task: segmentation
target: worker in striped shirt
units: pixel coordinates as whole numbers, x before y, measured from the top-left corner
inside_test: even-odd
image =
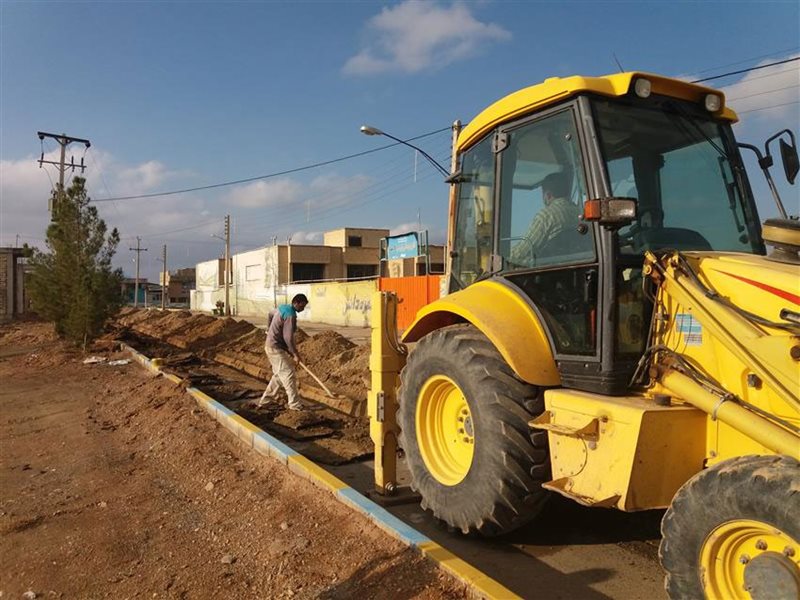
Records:
[[[563,232],[568,231],[575,231],[581,215],[580,209],[567,198],[570,194],[570,183],[565,173],[558,172],[551,174],[544,178],[541,185],[544,205],[533,219],[528,230],[523,237],[512,249],[509,258],[510,262],[519,266],[535,266],[537,259],[546,256],[553,256],[567,250],[554,247],[553,240]]]

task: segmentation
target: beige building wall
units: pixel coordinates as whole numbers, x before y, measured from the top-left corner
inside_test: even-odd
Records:
[[[377,265],[380,261],[380,251],[379,247],[346,247],[343,252],[343,260],[344,264]]]
[[[380,241],[390,233],[388,229],[345,228],[324,233],[324,245],[273,245],[232,255],[233,278],[230,301],[234,314],[260,314],[278,304],[286,301],[299,286],[310,285],[305,281],[292,281],[297,265],[320,265],[322,269],[308,268],[305,275],[320,273],[319,280],[339,280],[343,285],[320,289],[319,294],[330,294],[336,301],[326,303],[322,317],[329,322],[348,322],[363,320],[369,311],[366,290],[373,289],[362,280],[346,286],[342,280],[348,278],[348,265],[371,266],[376,277],[380,275]],[[191,294],[192,309],[211,311],[216,301],[225,297],[221,276],[224,261],[218,259],[199,263],[196,267],[196,291]],[[361,237],[361,246],[347,246],[348,238],[354,236]],[[369,269],[350,269],[353,276],[365,272],[370,276]]]
[[[361,238],[361,247],[366,248],[379,248],[381,240],[389,235],[390,231],[387,229],[363,228],[344,228],[324,233],[323,244],[326,246],[332,246],[344,248],[349,246],[348,241],[348,237],[355,236]]]

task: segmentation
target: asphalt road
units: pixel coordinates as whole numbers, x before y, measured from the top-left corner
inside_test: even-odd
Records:
[[[663,585],[663,572],[657,560],[658,531],[662,510],[628,514],[613,510],[586,508],[555,494],[539,520],[504,537],[489,539],[449,532],[416,502],[385,507],[391,512],[524,598],[539,599],[567,599],[596,600],[610,598],[653,600],[666,597]],[[370,493],[372,489],[372,466],[370,462],[326,468],[363,493]],[[401,463],[399,477],[401,486],[408,483],[408,475]]]

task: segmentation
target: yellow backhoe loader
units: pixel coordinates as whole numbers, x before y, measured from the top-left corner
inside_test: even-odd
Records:
[[[790,184],[799,172],[794,134],[787,129],[768,140],[763,150],[736,142],[731,127],[737,118],[720,91],[648,73],[624,73],[603,77],[553,78],[492,103],[462,129],[455,123],[448,240],[447,294],[421,309],[400,340],[395,330],[396,297],[380,292],[374,302],[369,410],[376,451],[375,488],[386,496],[395,492],[398,444],[402,449],[423,507],[455,529],[495,536],[535,519],[554,492],[585,505],[631,511],[665,507],[660,554],[670,598],[799,598],[800,586],[800,223],[787,215],[770,175],[776,144]],[[755,150],[782,216],[761,224],[739,149]]]

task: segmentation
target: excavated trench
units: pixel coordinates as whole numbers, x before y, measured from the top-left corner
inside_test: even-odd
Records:
[[[322,410],[297,412],[287,410],[283,389],[278,400],[259,408],[255,406],[272,374],[264,349],[265,333],[248,322],[181,311],[162,311],[126,308],[109,324],[109,332],[96,343],[101,345],[122,342],[150,357],[161,359],[164,370],[180,377],[184,385],[200,389],[259,427],[286,441],[312,460],[329,465],[340,465],[370,457],[373,451],[366,414],[366,396],[369,383],[369,347],[356,345],[331,329],[310,337],[300,329],[295,339],[304,361],[334,394],[331,398],[302,369],[298,369],[300,395],[323,406]]]

